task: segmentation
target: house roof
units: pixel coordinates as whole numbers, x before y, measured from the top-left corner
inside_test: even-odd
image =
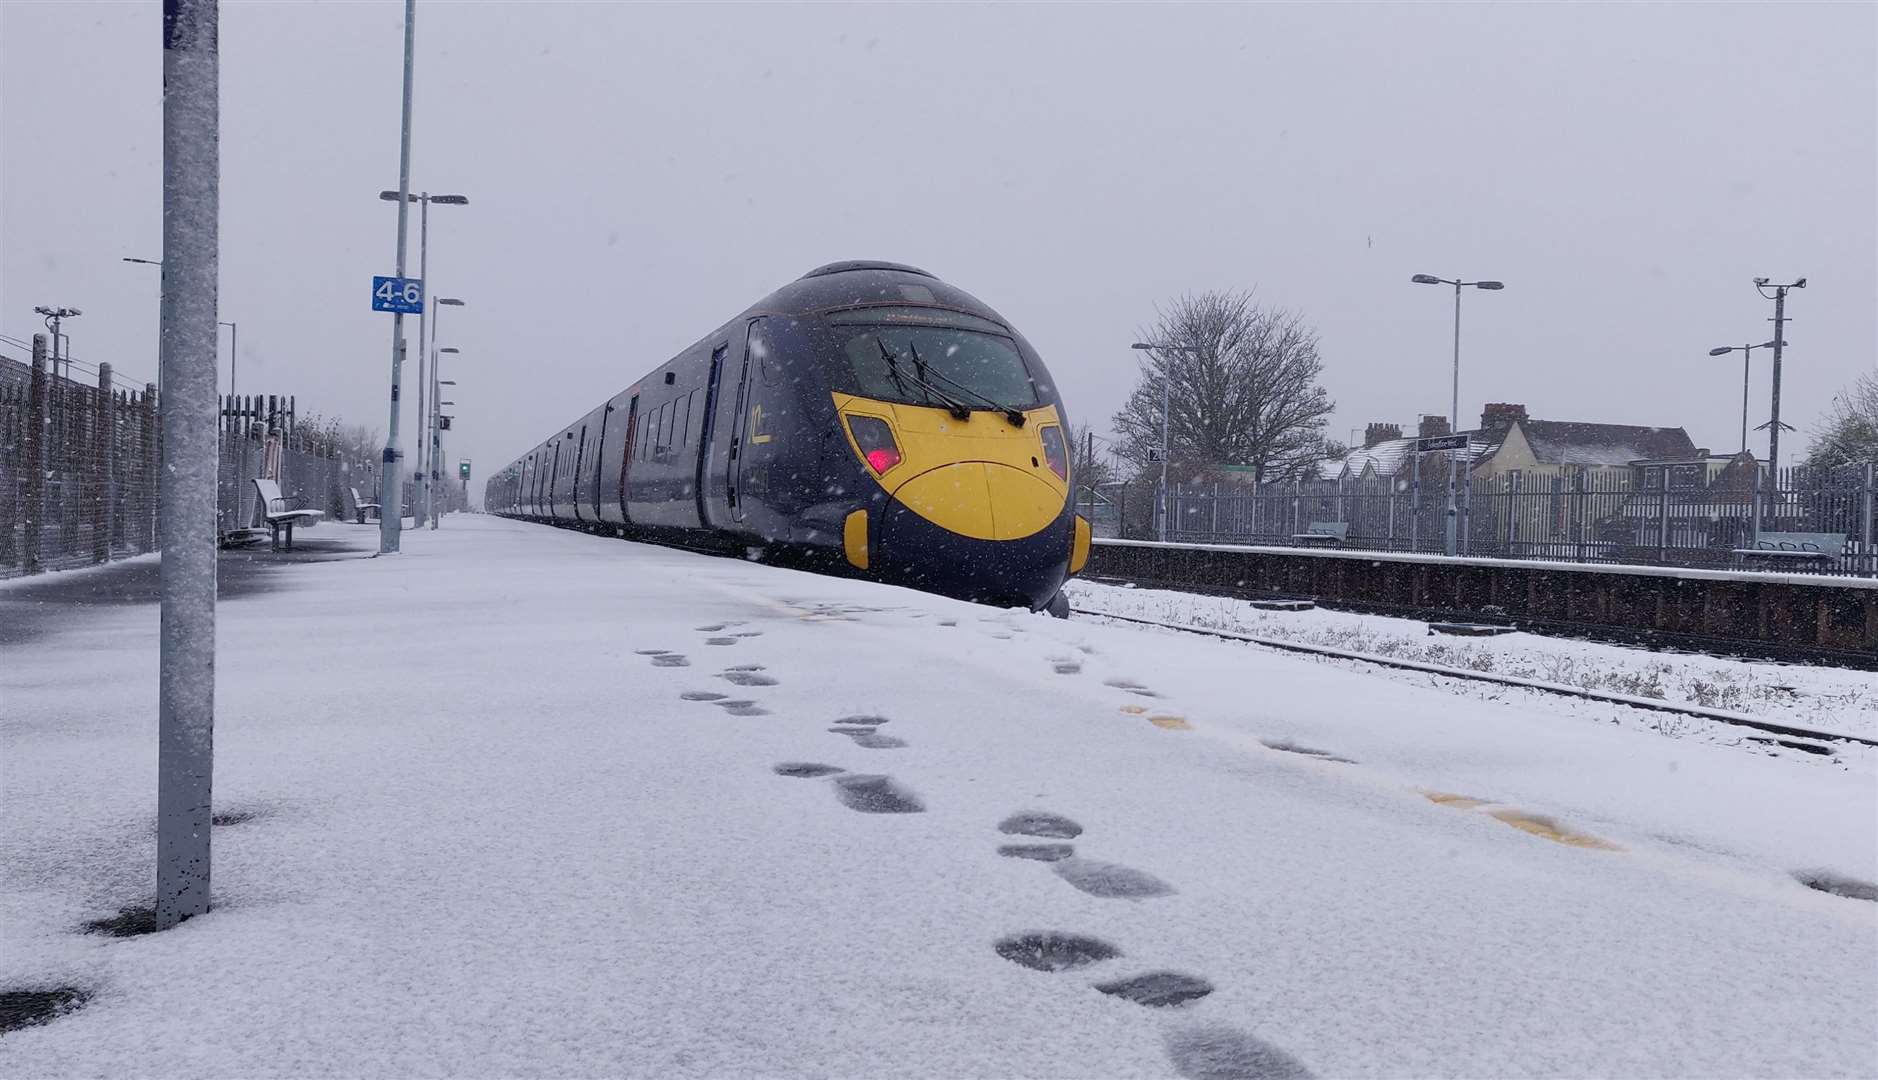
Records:
[[[1693,460],[1697,449],[1682,427],[1673,428],[1540,420],[1519,420],[1518,424],[1537,461],[1544,464],[1569,465],[1625,465],[1637,460]]]

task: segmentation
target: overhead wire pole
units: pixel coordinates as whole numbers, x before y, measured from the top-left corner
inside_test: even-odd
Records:
[[[398,448],[401,374],[404,345],[402,311],[394,312],[393,324],[388,436],[383,452],[380,495],[380,555],[399,552],[403,508],[402,495],[401,454]],[[396,253],[396,277],[403,280],[406,260],[412,114],[415,0],[405,0],[404,56]]]
[[[1774,299],[1775,313],[1773,319],[1775,330],[1771,343],[1773,348],[1771,402],[1771,417],[1769,423],[1769,468],[1777,478],[1779,444],[1781,427],[1780,406],[1783,350],[1784,346],[1784,303],[1789,289],[1806,287],[1807,280],[1803,277],[1786,284],[1772,286],[1774,293],[1770,298],[1766,292],[1770,279],[1764,277],[1755,279],[1754,283],[1763,297]]]
[[[159,471],[160,609],[159,722],[155,924],[161,930],[209,910],[216,582],[219,142],[218,10],[216,0],[165,0],[163,18],[163,255],[160,335],[162,467]]]

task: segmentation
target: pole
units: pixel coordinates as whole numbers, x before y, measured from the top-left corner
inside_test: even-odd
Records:
[[[219,139],[218,7],[216,0],[165,0],[163,27],[163,278],[159,362],[164,382],[159,517],[161,565],[156,925],[161,930],[209,909],[215,640],[216,548]]]
[[[1783,285],[1776,288],[1775,303],[1771,407],[1772,414],[1769,429],[1769,466],[1776,492],[1778,489],[1778,458],[1780,434],[1780,394],[1781,388],[1782,354],[1784,343],[1784,303],[1789,286]]]
[[[430,297],[426,296],[426,313],[420,313],[418,324],[420,369],[418,379],[420,395],[418,415],[421,423],[426,416],[425,406],[428,384],[426,380],[426,327],[434,319]],[[417,454],[415,475],[423,496],[422,513],[428,516],[432,494],[425,469],[428,440],[420,436],[416,446]],[[418,194],[420,213],[420,276],[428,291],[427,253],[428,191]]]
[[[381,520],[380,554],[398,553],[399,549],[402,520],[401,453],[398,449],[401,371],[404,355],[403,314],[394,312],[388,434],[382,457],[380,500]],[[412,112],[415,0],[405,0],[405,19],[400,168],[396,253],[396,276],[403,279],[406,259]]]
[[[432,360],[431,368],[432,386],[432,413],[429,456],[430,476],[429,492],[434,493],[440,482],[441,477],[439,468],[441,419],[441,383],[440,372],[441,350]],[[438,530],[443,507],[440,499],[433,503],[427,495],[430,513],[429,529]]]
[[[1159,512],[1159,526],[1157,539],[1164,542],[1167,538],[1168,525],[1167,518],[1168,507],[1167,500],[1170,398],[1170,383],[1167,373],[1163,370],[1163,427],[1161,445],[1161,472],[1158,496]]]
[[[1458,539],[1458,509],[1456,501],[1457,476],[1456,472],[1457,460],[1455,453],[1450,449],[1446,454],[1448,461],[1447,499],[1445,537],[1445,553],[1449,556],[1457,555]],[[1460,363],[1461,295],[1462,284],[1457,280],[1455,284],[1455,300],[1452,397],[1450,419],[1450,434],[1458,433],[1458,386]]]
[[[1743,349],[1744,359],[1743,398],[1741,433],[1741,451],[1744,455],[1747,451],[1747,443],[1749,412],[1751,350],[1753,345],[1745,345]]]

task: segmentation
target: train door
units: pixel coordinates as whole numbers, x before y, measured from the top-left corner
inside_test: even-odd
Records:
[[[556,516],[556,499],[560,458],[562,454],[561,449],[562,440],[558,438],[553,442],[554,450],[545,488],[545,511],[547,516],[552,517]]]
[[[706,385],[707,393],[700,433],[695,489],[700,527],[710,528],[712,517],[708,512],[707,495],[710,463],[712,459],[716,433],[716,418],[723,364],[729,346],[726,342],[714,348],[711,355],[710,367]],[[733,446],[731,453],[731,466],[734,471],[735,450]]]
[[[742,496],[742,478],[743,462],[747,449],[746,442],[748,427],[746,418],[749,407],[750,383],[752,368],[747,341],[739,374],[735,409],[732,413],[733,425],[730,442],[727,484],[727,500],[734,521],[742,521],[746,515]]]
[[[610,402],[601,409],[600,430],[596,438],[591,483],[591,519],[597,523],[602,520],[600,510],[602,499],[602,479],[605,456],[605,446],[610,414],[615,408]]]
[[[631,518],[627,497],[629,478],[635,454],[635,443],[638,433],[638,412],[639,396],[635,393],[630,399],[628,404],[619,488],[617,494],[623,520],[630,524]]]
[[[580,513],[581,491],[581,481],[584,475],[584,464],[586,459],[587,425],[583,423],[580,430],[575,459],[571,497],[574,517],[578,520],[585,520]]]

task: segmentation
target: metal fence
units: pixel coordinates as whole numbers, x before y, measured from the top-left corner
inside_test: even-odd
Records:
[[[129,391],[115,386],[110,364],[98,364],[95,385],[48,371],[42,337],[36,334],[31,364],[0,356],[0,578],[87,565],[156,550],[157,481],[160,456],[160,417],[155,386]],[[277,478],[286,497],[335,518],[351,515],[351,486],[365,493],[375,489],[374,462],[351,460],[328,428],[299,424],[291,397],[247,397],[222,399],[218,477],[218,532],[229,537],[256,523],[255,477]]]
[[[1874,547],[1874,503],[1878,501],[1878,480],[1870,464],[1827,469],[1798,466],[1782,469],[1773,483],[1765,470],[1747,471],[1727,483],[1662,467],[1555,475],[1510,475],[1478,480],[1464,478],[1455,491],[1458,553],[1476,556],[1729,568],[1763,561],[1738,555],[1773,533],[1825,534],[1828,546],[1841,536],[1845,547],[1831,558],[1780,561],[1780,570],[1878,576],[1878,547]],[[1445,473],[1438,479],[1381,479],[1172,485],[1167,498],[1167,541],[1315,547],[1325,542],[1304,537],[1319,522],[1348,526],[1339,548],[1442,554],[1446,543],[1447,495]],[[1139,482],[1079,489],[1077,505],[1099,536],[1157,539],[1156,484]]]

